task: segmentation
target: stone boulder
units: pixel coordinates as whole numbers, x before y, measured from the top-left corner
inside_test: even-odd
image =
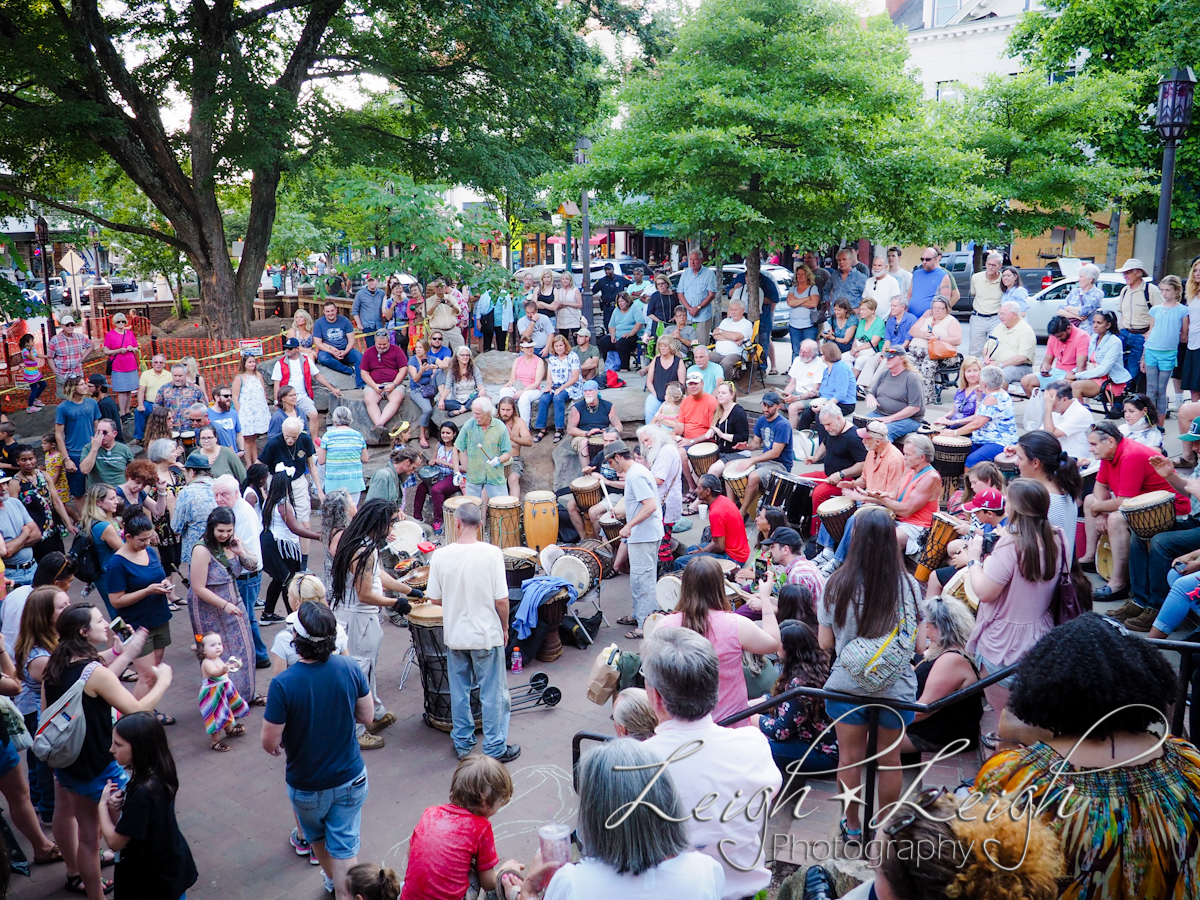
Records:
[[[485,384],[492,385],[504,384],[508,381],[514,362],[519,354],[511,352],[494,350],[478,355],[474,361],[481,373]]]

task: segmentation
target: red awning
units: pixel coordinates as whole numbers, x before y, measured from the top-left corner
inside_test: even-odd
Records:
[[[607,243],[608,239],[608,234],[600,234],[592,237],[589,241],[589,245],[598,245]]]
[[[549,244],[561,244],[565,243],[565,239],[561,236],[552,236],[547,238],[546,243]]]

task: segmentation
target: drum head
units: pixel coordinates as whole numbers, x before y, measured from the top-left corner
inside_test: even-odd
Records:
[[[537,552],[525,547],[511,547],[502,550],[503,556],[519,562],[536,565],[539,558]]]
[[[445,518],[450,518],[452,513],[461,506],[468,503],[472,503],[478,506],[482,507],[482,502],[481,498],[458,494],[446,500],[443,505],[444,509]]]
[[[536,490],[526,492],[524,496],[526,503],[535,503],[548,501],[552,503],[556,503],[557,499],[555,495],[552,491]]]
[[[412,604],[412,608],[408,614],[409,622],[420,627],[425,627],[429,628],[441,626],[443,622],[441,606],[430,602],[417,602]]]
[[[428,583],[430,568],[429,566],[420,566],[414,569],[401,579],[404,583],[413,585],[422,588]]]
[[[503,495],[489,498],[488,505],[490,509],[508,509],[519,508],[520,504],[519,498],[507,495]]]
[[[595,488],[599,486],[599,477],[592,475],[586,475],[575,479],[571,482],[570,487],[572,491],[579,490],[587,490]]]
[[[817,510],[817,516],[826,517],[838,514],[854,506],[855,502],[851,498],[845,497],[834,497],[820,504]]]
[[[436,482],[440,471],[439,467],[432,465],[421,466],[417,471],[417,474],[420,479],[429,483]]]
[[[703,442],[692,445],[688,450],[689,457],[703,457],[717,452],[718,448],[716,444],[712,442]]]
[[[656,599],[659,608],[669,612],[674,611],[678,603],[681,587],[681,579],[674,575],[667,575],[658,580],[656,588]]]
[[[972,442],[970,437],[957,435],[938,435],[931,439],[935,447],[939,446],[959,448],[970,446]]]
[[[540,551],[539,559],[543,572],[550,573],[556,563],[563,555],[564,551],[560,547],[555,544],[549,544]]]
[[[418,545],[424,538],[423,531],[419,523],[411,520],[405,520],[395,524],[391,531],[391,539],[386,546],[397,555],[404,553],[414,557],[418,552]]]
[[[642,630],[644,639],[649,639],[652,635],[654,631],[665,617],[662,613],[655,612],[648,615],[643,624]]]
[[[1121,505],[1123,511],[1135,510],[1157,505],[1168,500],[1174,503],[1176,494],[1172,491],[1153,491],[1134,496],[1124,500]]]
[[[562,579],[575,586],[578,594],[583,595],[591,586],[591,576],[586,565],[580,560],[570,555],[562,555],[553,565],[550,573],[553,577]],[[561,548],[556,548],[561,552]]]

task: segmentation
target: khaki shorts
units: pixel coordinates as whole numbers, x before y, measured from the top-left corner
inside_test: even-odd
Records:
[[[170,621],[149,630],[145,645],[138,658],[143,658],[149,655],[155,651],[164,649],[171,644]]]
[[[292,481],[292,489],[295,512],[297,520],[303,524],[307,524],[311,517],[311,501],[309,489],[309,481],[306,475],[302,475]]]
[[[506,475],[515,475],[519,476],[524,473],[525,466],[525,462],[522,457],[518,456],[512,458],[506,467]]]

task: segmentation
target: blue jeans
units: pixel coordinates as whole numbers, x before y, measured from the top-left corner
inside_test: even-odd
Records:
[[[31,585],[36,569],[36,564],[24,568],[6,567],[4,577],[12,580],[17,587],[21,587]]]
[[[319,791],[299,791],[288,785],[288,793],[294,812],[307,840],[311,842],[324,842],[326,850],[333,859],[349,859],[358,855],[360,844],[361,811],[369,791],[367,772],[365,768],[353,780],[333,788]]]
[[[55,806],[53,770],[43,761],[35,756],[31,748],[27,753],[27,769],[31,800],[42,819],[51,819]],[[31,735],[35,734],[38,725],[39,713],[35,711],[24,715],[24,722]]]
[[[1175,558],[1200,548],[1200,527],[1191,527],[1160,533],[1147,542],[1131,534],[1129,567],[1131,596],[1134,601],[1143,606],[1160,606],[1159,598],[1166,597],[1174,576],[1179,577],[1170,566]]]
[[[471,405],[478,395],[477,393],[472,393],[468,399],[464,402],[460,402],[452,397],[447,397],[444,399],[445,411],[449,413],[456,413],[460,411],[469,410]]]
[[[152,401],[146,400],[144,404],[145,408],[145,412],[140,411],[135,404],[134,411],[134,429],[133,440],[140,443],[144,435],[146,424],[150,415],[153,411],[154,405]]]
[[[356,349],[352,348],[342,361],[325,351],[320,351],[317,355],[317,363],[340,373],[354,376],[356,381],[356,387],[360,389],[364,387],[365,383],[362,378],[360,369],[361,359],[361,353]]]
[[[246,615],[250,623],[257,662],[269,662],[268,652],[265,644],[262,639],[258,622],[254,608],[259,596],[262,580],[261,569],[248,578],[237,580],[237,587],[245,608]]]
[[[1123,358],[1123,365],[1135,381],[1141,373],[1140,369],[1145,339],[1145,334],[1137,334],[1127,329],[1121,329],[1119,335],[1124,349]]]
[[[996,456],[1004,451],[1004,446],[998,443],[990,442],[975,445],[965,462],[967,469],[969,469],[979,462],[986,461],[990,461]]]
[[[688,553],[678,558],[675,563],[674,567],[675,571],[682,571],[688,563],[693,559],[703,557],[709,557],[721,560],[727,560],[736,562],[728,554],[722,553],[700,552],[698,546],[693,546],[688,548]]]
[[[433,410],[432,401],[421,394],[418,388],[413,388],[408,395],[421,411],[421,415],[419,423],[421,427],[426,428],[430,425],[433,415]]]
[[[510,715],[510,697],[506,682],[505,648],[501,646],[483,650],[447,650],[447,659],[451,696],[453,728],[451,734],[456,751],[461,754],[468,752],[473,748],[475,727],[471,709],[471,692],[475,685],[479,687],[483,724],[484,754],[497,758],[506,752]]]
[[[901,437],[905,436],[918,430],[921,424],[918,420],[911,418],[907,418],[887,423],[889,441],[894,441]],[[883,416],[878,411],[867,414],[867,418],[882,418]]]
[[[68,457],[76,466],[76,472],[66,472],[66,477],[71,498],[84,497],[87,491],[87,475],[79,471],[78,468],[83,457],[84,453],[71,453],[68,449]]]
[[[798,772],[809,773],[824,772],[831,773],[837,769],[838,757],[827,755],[801,740],[794,739],[782,742],[769,740],[772,755],[777,765],[785,774],[785,782],[788,768],[792,763],[799,762]]]
[[[818,326],[810,326],[803,328],[797,328],[789,325],[789,336],[793,361],[799,356],[801,344],[805,340],[816,340],[819,334],[819,330]]]
[[[555,418],[555,428],[559,430],[565,428],[566,406],[570,399],[568,391],[563,390],[559,392],[547,391],[543,392],[538,404],[538,413],[535,428],[540,429],[545,429],[551,404],[553,405]]]
[[[645,399],[644,408],[644,419],[647,424],[651,422],[654,416],[663,404],[663,401],[659,400],[653,393],[649,393]]]

